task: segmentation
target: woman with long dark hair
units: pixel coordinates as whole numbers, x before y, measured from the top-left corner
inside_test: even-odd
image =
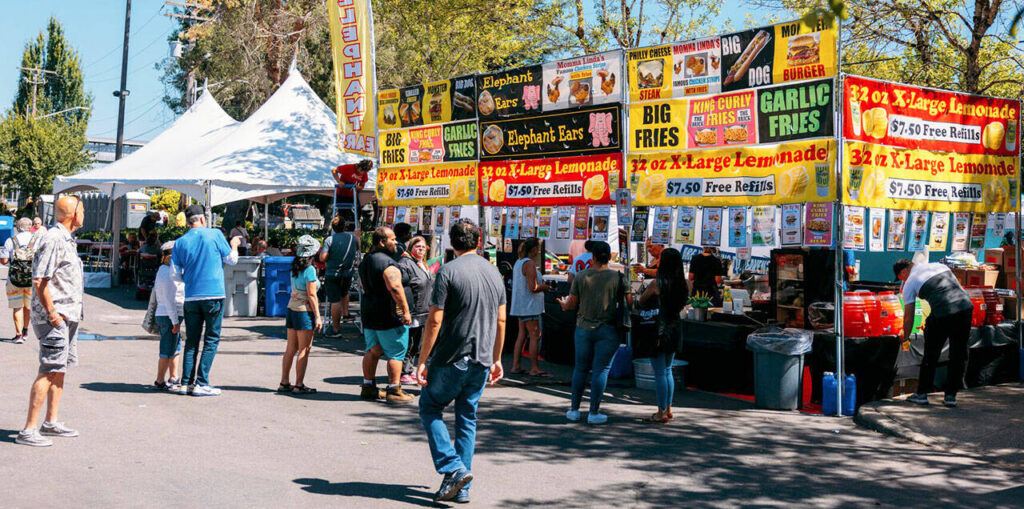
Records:
[[[291,266],[291,294],[287,309],[286,321],[287,335],[287,346],[282,362],[282,375],[278,392],[284,393],[307,394],[315,393],[316,389],[304,386],[304,378],[308,361],[308,356],[315,331],[320,329],[323,324],[317,294],[319,283],[316,270],[312,263],[312,259],[320,249],[320,242],[308,235],[303,235],[298,241],[295,257]],[[293,386],[289,381],[293,359],[295,359],[296,382]]]
[[[672,247],[662,251],[655,279],[640,297],[638,301],[641,306],[653,299],[657,299],[659,310],[657,324],[657,334],[650,350],[650,360],[654,373],[658,411],[644,420],[651,423],[666,423],[674,419],[671,409],[674,393],[674,381],[672,369],[673,359],[681,340],[681,328],[680,313],[688,299],[687,283],[681,253]]]

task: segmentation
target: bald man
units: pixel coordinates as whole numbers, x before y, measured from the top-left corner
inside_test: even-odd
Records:
[[[84,207],[77,196],[65,196],[56,201],[55,208],[56,221],[38,241],[33,259],[31,313],[33,329],[40,342],[39,373],[31,389],[28,415],[24,429],[19,433],[15,441],[19,444],[39,447],[53,445],[49,437],[77,437],[79,433],[57,421],[65,375],[69,366],[77,364],[77,339],[79,323],[82,318],[83,278],[82,266],[72,233],[82,226],[84,219]],[[46,419],[38,429],[38,419],[45,399],[47,403]]]

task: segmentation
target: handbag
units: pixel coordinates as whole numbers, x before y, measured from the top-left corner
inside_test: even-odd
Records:
[[[146,313],[142,322],[142,328],[147,332],[151,334],[160,334],[159,327],[156,325],[155,316],[157,306],[157,302],[155,292],[151,292],[149,301]]]

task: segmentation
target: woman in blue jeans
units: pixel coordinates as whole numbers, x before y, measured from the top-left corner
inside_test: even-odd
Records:
[[[160,333],[158,372],[154,385],[157,390],[176,390],[178,385],[177,374],[181,358],[182,344],[180,330],[183,317],[184,295],[184,282],[171,276],[170,260],[174,242],[170,241],[163,244],[160,248],[162,257],[152,291],[156,300],[155,321]]]
[[[673,360],[681,339],[680,313],[689,298],[681,253],[673,248],[663,250],[655,281],[650,284],[638,300],[641,306],[656,298],[659,308],[656,337],[650,338],[653,343],[642,349],[645,354],[649,353],[655,379],[655,386],[658,411],[643,421],[650,423],[666,423],[674,419],[671,409],[674,393],[674,379],[672,369]],[[641,341],[647,338],[634,338]]]
[[[575,337],[575,363],[572,384],[572,398],[570,410],[565,414],[568,420],[575,422],[580,420],[580,410],[588,366],[592,371],[590,406],[587,422],[591,424],[604,424],[607,420],[607,416],[599,412],[601,402],[612,360],[619,346],[619,337],[615,326],[617,317],[617,303],[624,295],[631,305],[632,298],[627,280],[623,274],[608,267],[611,256],[610,245],[599,241],[592,244],[593,259],[591,267],[577,274],[573,280],[569,296],[557,300],[564,311],[578,309]]]

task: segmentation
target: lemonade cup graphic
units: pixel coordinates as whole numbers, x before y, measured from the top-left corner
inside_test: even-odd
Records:
[[[860,136],[861,132],[861,118],[862,114],[860,104],[860,102],[854,99],[850,99],[850,104],[852,121],[851,123],[855,136]]]
[[[1009,196],[1010,204],[1012,208],[1016,209],[1017,205],[1018,197],[1018,179],[1012,178],[1008,180],[1009,188]]]
[[[856,201],[859,197],[860,189],[863,178],[863,167],[850,167],[850,175],[848,185],[848,193],[850,198]]]
[[[817,193],[819,197],[827,197],[829,194],[831,165],[824,163],[815,164],[815,178],[817,189]]]

